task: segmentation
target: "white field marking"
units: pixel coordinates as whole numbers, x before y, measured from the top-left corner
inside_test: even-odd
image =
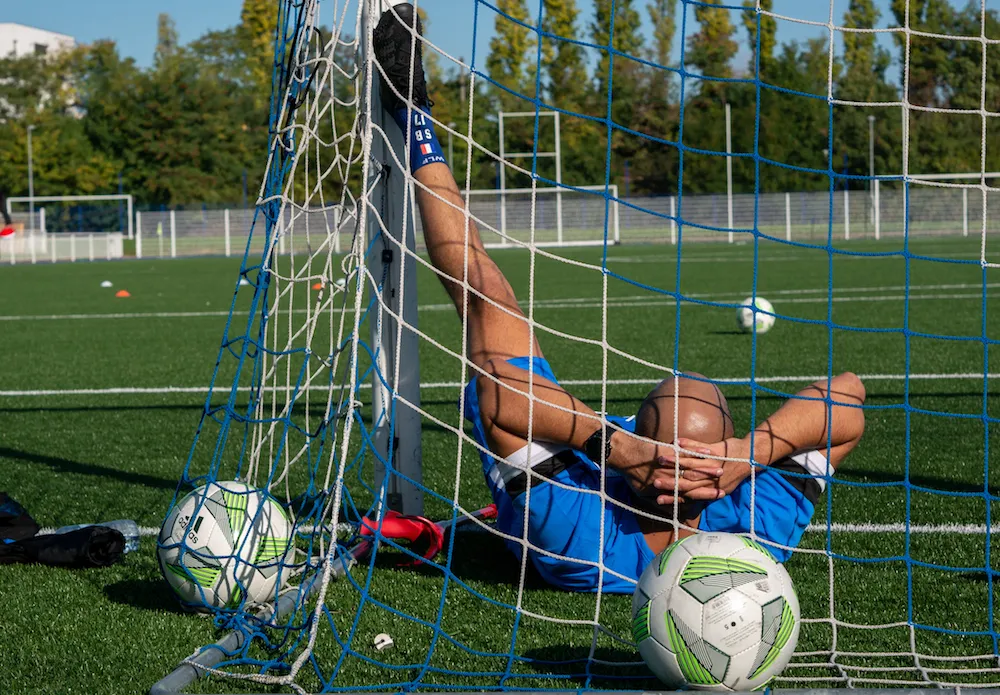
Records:
[[[0,390],[0,397],[9,398],[86,395],[138,395],[207,394],[207,387],[189,387],[168,386],[164,387],[124,387],[30,390]],[[967,380],[1000,379],[1000,373],[968,373],[917,373],[908,375],[911,381]],[[656,385],[666,376],[659,378],[645,378],[609,380],[561,380],[560,384],[567,386],[598,386],[605,382],[608,386]],[[826,379],[827,375],[814,376],[767,376],[754,379],[756,384],[779,383],[809,383]],[[904,381],[908,377],[904,374],[863,374],[859,377],[864,381]],[[465,386],[457,382],[431,382],[420,385],[422,390],[458,389]],[[746,385],[747,377],[712,378],[713,383]],[[300,388],[320,392],[337,391],[327,386],[307,385]],[[284,387],[263,387],[264,392],[283,392],[289,390]],[[231,388],[217,387],[215,393],[231,393]],[[251,387],[239,387],[237,392],[251,392]],[[371,389],[371,384],[359,384],[360,389]]]
[[[901,534],[906,532],[906,525],[902,523],[879,524],[871,523],[852,524],[848,523],[833,523],[829,527],[825,524],[814,523],[807,526],[807,531],[814,533],[820,532],[825,533],[829,530],[834,533],[850,533]],[[908,527],[911,534],[929,534],[933,533],[965,535],[983,535],[1000,533],[1000,525],[994,524],[988,529],[984,524],[938,524],[920,525],[912,524]]]
[[[0,315],[0,321],[65,320],[89,320],[112,319],[229,317],[229,311],[197,311],[193,312],[157,312],[81,314],[21,315]],[[763,293],[772,296],[788,296],[781,302],[788,304],[810,304],[901,301],[908,299],[906,295],[839,296],[829,297],[829,288],[779,290]],[[614,308],[673,306],[677,300],[671,296],[649,294],[609,297],[607,307]],[[602,301],[592,298],[569,297],[565,298],[535,300],[534,308],[559,309],[602,308]],[[682,303],[695,299],[714,300],[734,304],[742,302],[746,297],[746,293],[689,293],[683,295]],[[982,299],[982,292],[955,294],[909,294],[909,300],[939,300]],[[910,292],[947,289],[983,289],[983,284],[958,284],[910,285]],[[866,292],[905,291],[906,286],[895,285],[855,288],[834,288],[834,294]],[[450,303],[419,305],[417,311],[454,311],[454,306]],[[986,289],[1000,289],[1000,283],[986,283]],[[292,314],[304,314],[314,310],[292,309]],[[797,297],[788,295],[818,294],[827,296],[809,297]],[[247,316],[247,311],[233,311],[232,316]],[[333,309],[332,313],[340,313],[342,309]]]
[[[752,254],[734,254],[727,255],[702,256],[694,254],[687,256],[682,255],[681,263],[743,263],[752,262]],[[676,262],[676,255],[666,254],[652,254],[648,256],[608,256],[608,263],[649,264],[653,263]],[[783,262],[817,261],[818,255],[790,255],[770,254],[765,250],[758,259],[758,263]],[[903,260],[901,255],[886,256],[882,255],[849,255],[837,253],[834,260],[863,261],[874,261]],[[982,261],[978,251],[974,254],[953,252],[947,253],[916,253],[912,254],[931,258],[964,258],[978,263]],[[817,249],[816,254],[826,255],[825,249]]]
[[[853,524],[849,523],[835,523],[830,525],[814,523],[807,527],[808,533],[824,533],[828,531],[839,534],[845,533],[852,534],[903,534],[906,530],[905,524],[901,523],[880,524],[870,523]],[[987,535],[987,526],[980,524],[937,524],[921,525],[911,524],[909,530],[911,534],[920,534]],[[160,527],[139,527],[140,537],[155,537],[160,533]],[[343,523],[337,526],[338,534],[347,534],[354,531],[354,525]],[[37,535],[49,535],[55,532],[56,528],[42,528]],[[1000,525],[992,525],[989,530],[990,534],[1000,534]],[[302,533],[310,533],[316,528],[307,526],[297,529]]]
[[[139,526],[139,533],[140,537],[158,536],[160,532],[160,527],[143,527]],[[356,525],[347,523],[338,523],[337,530],[338,535],[351,533],[357,528]],[[58,530],[54,527],[44,527],[35,535],[52,535]],[[316,530],[316,526],[307,525],[297,528],[298,531],[304,533],[311,533]]]

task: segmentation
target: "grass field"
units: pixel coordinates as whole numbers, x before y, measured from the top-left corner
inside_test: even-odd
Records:
[[[865,375],[869,395],[866,437],[819,505],[815,521],[834,530],[810,532],[789,566],[806,620],[787,685],[820,687],[875,682],[998,684],[995,572],[1000,566],[988,532],[997,512],[1000,401],[998,397],[1000,320],[1000,270],[981,268],[979,240],[914,241],[903,259],[901,240],[839,244],[838,248],[871,255],[828,256],[825,250],[762,244],[756,265],[753,246],[685,245],[679,266],[675,247],[624,246],[610,250],[606,339],[612,347],[646,361],[735,380],[759,379],[759,387],[724,386],[738,429],[744,430],[811,378],[846,370]],[[188,259],[0,268],[0,331],[5,365],[0,390],[0,483],[45,526],[125,518],[158,527],[173,494],[203,408],[239,268],[236,260]],[[566,594],[547,588],[530,575],[518,594],[518,565],[488,533],[458,534],[448,581],[436,569],[397,569],[391,552],[380,553],[370,577],[365,566],[330,589],[330,622],[320,629],[316,658],[327,684],[307,665],[298,680],[306,689],[358,687],[374,683],[530,688],[656,688],[628,643],[629,597]],[[29,566],[1,566],[0,693],[144,693],[188,654],[219,637],[211,621],[181,613],[160,576],[150,538],[113,568],[76,572]],[[602,321],[601,274],[541,257],[534,269],[535,320],[565,335],[600,340]],[[540,330],[540,344],[561,379],[589,404],[600,405],[602,348]],[[459,363],[425,341],[420,347],[422,382],[443,386],[424,389],[421,404],[432,416],[456,425]],[[633,360],[612,356],[608,364],[608,409],[634,413],[650,382],[664,375]],[[451,349],[460,349],[460,327],[435,278],[421,270],[419,328]],[[429,422],[423,440],[426,484],[449,499],[455,487],[456,437]],[[758,293],[772,301],[781,317],[772,332],[756,340],[736,332],[731,304],[748,296],[755,279]],[[475,454],[466,446],[462,466],[461,503],[470,509],[489,501]],[[494,254],[522,300],[529,298],[529,255],[519,250]],[[558,252],[568,258],[600,264],[599,248]],[[397,645],[388,652],[375,652],[371,639],[379,632],[391,633]],[[196,686],[199,690],[242,691],[243,683],[218,680]],[[656,291],[678,289],[690,300],[677,312],[675,299]],[[448,506],[428,498],[427,516],[444,517]],[[595,617],[605,629],[589,664]],[[383,606],[392,606],[441,630],[396,616]],[[243,288],[236,308],[249,304],[249,288]],[[128,300],[111,296],[120,287],[133,293]]]

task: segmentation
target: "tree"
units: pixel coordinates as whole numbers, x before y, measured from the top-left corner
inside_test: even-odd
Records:
[[[635,106],[634,129],[644,134],[645,140],[637,145],[629,158],[628,193],[651,194],[676,194],[678,151],[676,146],[665,144],[659,140],[677,141],[678,108],[672,70],[672,51],[676,25],[676,0],[651,0],[646,8],[652,29],[652,44],[647,52],[649,60],[657,66],[645,68],[644,95]]]
[[[582,105],[586,92],[588,77],[581,47],[572,41],[577,40],[577,29],[576,25],[579,13],[575,0],[544,0],[543,31],[560,38],[555,39],[547,38],[543,41],[543,65],[548,81],[548,89],[551,101],[561,108],[571,110]]]
[[[643,102],[643,89],[647,78],[645,66],[639,61],[644,55],[644,41],[641,31],[641,18],[633,0],[596,0],[591,28],[591,40],[595,45],[615,50],[602,50],[596,69],[590,110],[593,115],[602,119],[610,117],[612,123],[596,132],[589,155],[591,162],[587,169],[600,181],[610,174],[604,169],[609,166],[611,181],[621,182],[627,165],[646,143],[644,138],[625,132],[623,128],[634,129],[639,128],[641,117],[636,108]],[[607,138],[611,136],[611,161],[607,163]]]
[[[592,42],[598,46],[614,49],[617,53],[614,57],[614,71],[612,75],[612,52],[602,49],[595,75],[598,99],[607,100],[609,82],[611,82],[613,105],[623,109],[631,105],[632,98],[638,96],[638,79],[640,72],[639,65],[628,57],[641,57],[643,47],[643,38],[640,32],[641,20],[639,13],[635,8],[633,0],[596,0],[591,32]]]
[[[47,56],[12,57],[0,59],[0,189],[15,195],[27,194],[27,127],[33,126],[33,160],[36,195],[85,194],[107,192],[118,167],[108,153],[94,147],[86,136],[77,90],[72,79],[80,54],[79,50]]]
[[[726,78],[732,77],[731,61],[739,48],[733,38],[734,29],[729,16],[729,10],[709,6],[722,4],[722,0],[707,0],[694,8],[694,15],[701,28],[699,32],[689,37],[685,62],[700,69],[703,76]],[[725,92],[724,87],[718,83],[704,82],[701,87],[702,93]]]
[[[987,61],[984,67],[982,45],[976,40],[984,30],[986,36],[996,36],[1000,28],[997,12],[991,9],[981,18],[979,5],[971,3],[960,9],[945,0],[910,0],[909,5],[903,0],[892,0],[891,9],[898,23],[922,33],[894,34],[902,63],[908,66],[908,82],[903,85],[905,100],[910,104],[941,109],[980,109],[984,74],[986,86],[986,109],[995,111],[999,105],[1000,53],[994,46],[987,47]],[[982,165],[982,122],[980,117],[938,111],[908,110],[909,134],[908,165],[912,173],[947,173],[979,170]],[[988,122],[986,140],[996,139],[996,126]],[[998,161],[991,149],[987,148],[987,169]],[[965,40],[946,38],[941,36],[969,37]]]
[[[544,0],[543,29],[558,38],[542,37],[542,51],[544,74],[547,79],[547,101],[564,112],[560,115],[563,181],[572,185],[587,185],[603,179],[603,156],[595,156],[588,145],[601,137],[602,128],[594,122],[582,117],[592,104],[589,76],[581,47],[573,41],[579,40],[578,29],[579,11],[575,0]],[[549,130],[541,132],[543,144],[549,144]],[[546,170],[549,165],[540,163]]]
[[[154,63],[159,66],[176,55],[179,43],[179,39],[175,24],[170,15],[166,13],[162,13],[158,15],[157,24],[157,43],[154,55]]]
[[[766,74],[774,59],[774,51],[776,44],[776,35],[777,23],[773,15],[769,14],[773,8],[773,0],[759,0],[760,12],[757,11],[758,0],[743,0],[744,7],[753,8],[753,11],[743,12],[742,20],[749,36],[749,43],[752,53],[749,69],[750,74],[760,77]],[[760,52],[758,65],[758,21],[760,30],[759,45]]]
[[[652,59],[660,66],[669,66],[671,62],[671,53],[676,27],[676,0],[650,0],[647,10],[653,31],[653,47],[651,53]]]
[[[274,49],[277,32],[279,3],[272,0],[243,0],[238,36],[243,47],[243,51],[251,79],[256,89],[256,101],[267,102],[270,96],[274,57]]]
[[[487,69],[491,79],[498,85],[506,89],[499,90],[500,103],[509,107],[504,110],[512,110],[512,106],[518,103],[529,90],[533,93],[533,85],[529,87],[528,53],[535,45],[533,34],[525,25],[532,24],[524,0],[498,0],[497,5],[498,11],[495,21],[495,35],[490,42],[490,53],[486,61]]]
[[[894,33],[894,38],[900,50],[901,63],[909,62],[909,85],[905,85],[911,103],[930,106],[944,106],[946,99],[945,88],[950,70],[948,63],[954,51],[954,41],[901,33]],[[947,0],[893,0],[891,7],[896,19],[901,26],[908,25],[912,29],[945,35],[951,34],[955,27],[956,12]],[[907,59],[907,42],[909,42],[909,58]]]

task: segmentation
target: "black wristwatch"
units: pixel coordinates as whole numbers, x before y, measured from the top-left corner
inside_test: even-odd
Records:
[[[602,439],[603,441],[603,462],[606,463],[610,461],[612,450],[612,436],[616,430],[609,425],[605,424],[587,439],[583,447],[583,451],[591,461],[598,465],[602,465]]]

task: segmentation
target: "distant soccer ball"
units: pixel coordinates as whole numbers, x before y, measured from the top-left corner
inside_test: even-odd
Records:
[[[251,603],[273,602],[278,589],[279,568],[291,550],[292,524],[279,504],[266,492],[237,481],[212,482],[191,492],[180,501],[164,523],[160,533],[157,554],[163,576],[181,601],[203,610],[238,606],[244,599]],[[286,569],[280,573],[283,579],[289,573]]]
[[[756,300],[748,297],[737,310],[737,322],[741,330],[748,333],[753,332],[756,322],[756,333],[763,334],[770,330],[775,323],[774,306],[767,300],[757,296]],[[752,307],[757,307],[758,312],[755,314]]]
[[[750,538],[724,533],[700,533],[672,544],[645,569],[634,593],[632,603],[633,635],[640,653],[652,672],[670,688],[686,686],[697,689],[724,691],[747,691],[761,689],[785,668],[799,639],[800,608],[788,573],[764,548]]]

